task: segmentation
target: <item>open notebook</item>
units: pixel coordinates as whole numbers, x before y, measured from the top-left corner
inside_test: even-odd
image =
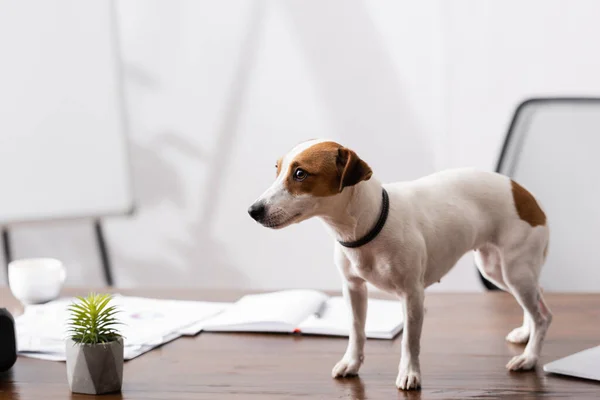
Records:
[[[258,332],[291,333],[342,336],[349,336],[350,312],[342,297],[330,297],[321,292],[312,290],[286,290],[272,293],[245,296],[220,314],[203,322],[203,330],[217,332]],[[392,339],[402,330],[403,324],[402,306],[399,301],[369,299],[366,326],[366,334],[368,338],[385,339]]]

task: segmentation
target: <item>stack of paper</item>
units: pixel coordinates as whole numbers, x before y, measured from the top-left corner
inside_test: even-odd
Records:
[[[194,335],[202,330],[202,322],[227,308],[228,303],[164,300],[115,295],[113,302],[122,312],[118,315],[122,324],[120,328],[125,344],[125,359],[130,360],[158,346],[183,335]],[[28,306],[22,315],[16,318],[17,342],[19,355],[49,360],[65,361],[65,340],[67,333],[68,307],[74,299],[67,298],[57,300],[46,304]]]

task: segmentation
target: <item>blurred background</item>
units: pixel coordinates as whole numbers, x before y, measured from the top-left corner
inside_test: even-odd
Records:
[[[29,1],[21,19],[4,18],[1,43],[27,53],[18,32],[25,27],[39,37],[54,26],[72,25],[68,39],[48,44],[59,63],[61,52],[73,56],[74,45],[90,51],[109,34],[115,35],[124,93],[123,107],[135,212],[101,218],[116,286],[184,286],[270,289],[304,287],[339,289],[341,281],[333,264],[333,242],[318,221],[308,221],[280,231],[265,230],[248,217],[246,209],[275,178],[275,161],[300,141],[316,137],[332,138],[355,150],[384,182],[411,179],[445,168],[467,166],[494,171],[516,106],[530,97],[600,96],[600,54],[598,50],[600,3],[593,1],[530,0],[526,1],[269,0],[183,1],[138,0],[96,1],[56,0],[51,2]],[[565,238],[582,236],[551,261],[564,275],[547,275],[545,286],[557,290],[590,291],[597,264],[581,262],[594,247],[594,195],[599,195],[593,153],[581,164],[582,149],[594,149],[600,142],[590,124],[581,127],[588,135],[577,140],[561,131],[553,136],[555,153],[543,151],[544,139],[528,155],[531,165],[545,165],[524,181],[547,207],[551,226]],[[67,264],[69,285],[102,285],[103,279],[93,227],[89,218],[8,224],[13,258],[44,256],[58,257]],[[431,291],[484,291],[470,254]],[[564,183],[581,173],[586,175],[560,202],[554,173],[565,165]],[[558,223],[560,214],[580,215],[591,231],[583,231]],[[85,29],[96,17],[113,14],[115,23],[99,30]],[[106,64],[93,64],[85,71],[90,80],[103,75]],[[1,90],[7,98],[15,98],[21,90],[36,91],[26,85]],[[582,271],[575,280],[564,279],[570,269]],[[14,4],[1,0],[0,15]],[[60,85],[82,85],[66,78]],[[570,253],[579,255],[577,261],[563,258]],[[574,199],[586,198],[588,203],[578,206]],[[578,145],[562,152],[567,141]],[[64,142],[65,152],[78,150]],[[567,242],[550,240],[556,248]],[[7,282],[2,269],[0,282]]]

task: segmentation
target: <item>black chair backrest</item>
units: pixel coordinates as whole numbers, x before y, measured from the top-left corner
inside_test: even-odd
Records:
[[[600,291],[600,252],[595,251],[600,239],[600,98],[536,98],[525,101],[518,106],[511,121],[497,165],[497,171],[512,178],[527,188],[538,198],[548,217],[551,235],[548,257],[540,278],[541,286],[547,290],[564,291]],[[498,289],[482,277],[487,289]]]

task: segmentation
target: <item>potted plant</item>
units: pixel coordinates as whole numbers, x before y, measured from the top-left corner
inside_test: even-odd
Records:
[[[68,322],[68,328],[69,336],[66,342],[66,358],[68,381],[72,392],[87,394],[100,394],[120,391],[122,384],[124,353],[123,339],[117,328],[119,322],[116,315],[119,311],[115,306],[109,304],[113,297],[108,294],[92,294],[85,297],[78,297],[78,301],[69,306],[70,318]]]

